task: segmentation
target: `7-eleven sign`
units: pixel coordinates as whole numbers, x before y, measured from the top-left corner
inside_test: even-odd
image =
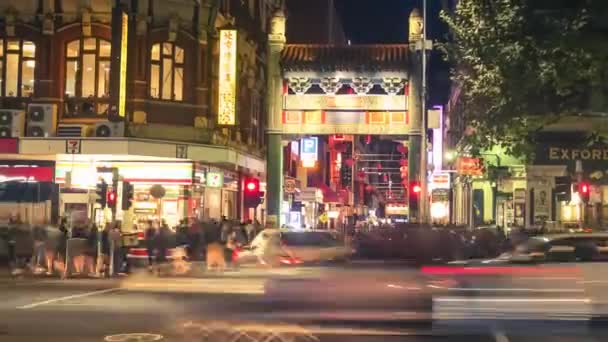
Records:
[[[80,154],[81,152],[81,140],[75,139],[69,139],[67,140],[66,141],[66,154]]]

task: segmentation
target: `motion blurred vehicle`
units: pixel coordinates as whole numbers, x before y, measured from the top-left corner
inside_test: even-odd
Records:
[[[465,254],[465,248],[463,238],[460,234],[450,229],[446,229],[410,227],[397,226],[393,228],[385,228],[372,231],[359,233],[355,238],[355,243],[358,257],[366,259],[378,259],[383,260],[394,259],[407,260],[418,264],[439,263],[454,260],[462,259]]]
[[[240,265],[256,263],[260,263],[273,266],[286,265],[301,265],[332,261],[347,261],[351,258],[353,251],[351,247],[338,240],[328,231],[309,230],[301,231],[289,231],[274,229],[265,229],[256,236],[250,245],[234,252],[233,260]]]
[[[429,283],[437,285],[434,300],[434,320],[443,324],[463,324],[469,326],[481,326],[501,321],[500,325],[526,323],[528,328],[533,329],[535,324],[558,321],[564,323],[563,328],[586,329],[587,324],[599,318],[603,319],[608,316],[608,262],[608,233],[582,233],[535,236],[516,246],[512,252],[503,253],[496,258],[454,261],[443,266],[430,266],[422,268],[422,273],[429,277]]]

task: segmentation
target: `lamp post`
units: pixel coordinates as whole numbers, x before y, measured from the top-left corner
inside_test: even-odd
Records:
[[[427,0],[423,0],[423,11],[422,18],[423,22],[422,27],[422,54],[421,58],[422,72],[421,100],[422,114],[421,150],[422,150],[421,156],[420,175],[421,179],[420,208],[421,223],[429,223],[429,212],[427,174],[427,138],[427,130],[428,122],[426,106],[427,88],[427,35],[426,25],[427,19]]]

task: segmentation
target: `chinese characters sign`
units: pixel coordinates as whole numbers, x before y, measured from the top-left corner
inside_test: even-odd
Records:
[[[236,61],[237,45],[237,30],[222,30],[220,33],[219,72],[218,113],[218,125],[235,125],[236,115],[236,79],[237,65]]]
[[[126,90],[127,74],[128,33],[128,15],[123,12],[122,15],[121,40],[120,55],[120,81],[119,90],[118,113],[120,117],[125,117]]]

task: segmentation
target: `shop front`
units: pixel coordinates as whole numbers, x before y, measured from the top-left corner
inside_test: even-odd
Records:
[[[239,219],[239,188],[240,178],[238,173],[199,163],[195,163],[194,183],[192,195],[191,216],[204,220],[212,219],[217,220],[224,218],[231,220]]]
[[[157,160],[137,161],[104,160],[98,159],[94,156],[87,156],[88,161],[83,158],[79,160],[59,159],[55,170],[56,183],[61,187],[60,201],[62,205],[61,212],[65,213],[76,207],[85,207],[90,218],[100,216],[96,214],[94,194],[97,182],[101,178],[111,185],[113,181],[110,170],[115,170],[122,181],[131,183],[134,188],[133,207],[127,212],[123,213],[123,220],[129,224],[141,224],[149,220],[165,220],[169,226],[176,226],[182,218],[187,217],[188,213],[189,194],[193,181],[192,177],[193,171],[192,162],[161,161]]]
[[[55,162],[44,160],[0,160],[0,221],[5,221],[12,217],[19,217],[23,222],[30,223],[47,223],[56,222],[57,218],[57,192],[54,181]]]
[[[608,171],[606,165],[608,165],[608,144],[597,142],[589,145],[588,132],[555,132],[542,136],[537,147],[534,164],[536,168],[544,166],[559,169],[559,173],[549,174],[545,172],[545,178],[552,177],[551,181],[555,182],[555,177],[565,176],[572,180],[572,194],[569,201],[554,201],[555,219],[566,227],[576,227],[582,224],[593,227],[605,226],[608,215]],[[584,204],[577,191],[576,183],[580,181],[588,184],[590,188],[589,200]],[[552,191],[548,197],[556,199]],[[536,201],[540,201],[540,197],[535,197]]]

